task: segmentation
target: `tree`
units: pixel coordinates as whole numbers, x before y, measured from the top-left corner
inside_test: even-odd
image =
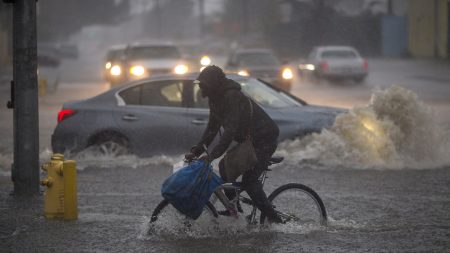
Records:
[[[109,0],[44,0],[38,2],[38,32],[39,40],[42,41],[59,40],[79,31],[82,28],[86,26],[98,24],[107,25],[113,25],[121,22],[128,17],[130,8],[129,4],[129,0],[121,0],[117,1]]]

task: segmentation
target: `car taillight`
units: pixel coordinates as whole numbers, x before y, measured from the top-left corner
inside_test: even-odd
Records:
[[[321,62],[320,63],[321,70],[325,72],[328,71],[328,66],[329,68],[328,63],[327,61],[323,61]]]
[[[75,110],[67,109],[63,109],[58,113],[58,117],[57,122],[59,123],[63,120],[75,114],[76,112]]]
[[[367,59],[364,59],[363,66],[364,70],[366,70],[367,72],[368,68],[368,63]]]

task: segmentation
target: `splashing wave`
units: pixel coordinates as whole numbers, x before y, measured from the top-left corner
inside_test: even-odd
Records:
[[[398,86],[394,86],[388,89],[376,91],[372,96],[370,103],[366,106],[354,108],[347,113],[338,115],[333,126],[319,134],[314,134],[302,139],[282,143],[279,148],[281,154],[285,156],[289,162],[294,163],[309,161],[328,167],[401,169],[399,168],[435,168],[450,164],[448,153],[450,149],[449,133],[438,123],[437,117],[432,110],[420,101],[415,93]]]

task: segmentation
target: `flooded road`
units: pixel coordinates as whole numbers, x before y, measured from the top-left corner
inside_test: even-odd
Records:
[[[20,201],[8,196],[9,183],[3,177],[1,190],[0,239],[4,252],[210,252],[377,252],[385,251],[396,252],[445,252],[450,246],[450,167],[428,170],[368,170],[316,169],[312,164],[280,165],[271,172],[265,188],[268,193],[283,183],[301,182],[315,189],[323,199],[329,214],[329,226],[316,226],[294,227],[287,225],[273,225],[269,227],[248,226],[242,217],[238,220],[220,216],[218,224],[202,219],[189,228],[183,224],[170,222],[158,224],[150,230],[147,224],[151,211],[161,199],[159,191],[161,183],[171,172],[171,166],[164,162],[157,164],[149,159],[148,165],[131,168],[123,166],[104,168],[93,166],[88,167],[78,173],[79,205],[79,220],[71,222],[45,220],[42,214],[42,197],[32,201]]]
[[[329,226],[307,226],[273,225],[269,227],[248,226],[242,216],[238,220],[221,216],[217,222],[201,219],[190,227],[180,223],[162,222],[152,227],[148,226],[149,215],[161,199],[160,188],[163,181],[172,171],[172,164],[180,161],[181,156],[164,156],[142,159],[131,156],[118,158],[86,156],[78,158],[78,192],[79,220],[71,222],[47,220],[43,217],[43,197],[21,200],[9,195],[13,187],[9,171],[12,158],[12,111],[0,108],[0,129],[2,141],[0,147],[0,252],[303,252],[446,252],[450,247],[450,164],[448,160],[448,132],[450,128],[450,78],[440,63],[435,68],[427,62],[402,62],[405,69],[396,69],[398,62],[377,60],[373,62],[371,76],[364,85],[322,83],[318,85],[298,80],[293,87],[293,93],[311,103],[350,108],[353,118],[345,118],[326,134],[316,135],[307,140],[282,143],[277,153],[286,156],[286,161],[272,169],[265,187],[267,194],[284,183],[299,182],[311,187],[322,197],[329,214]],[[40,142],[42,162],[47,162],[50,156],[50,137],[56,122],[57,113],[64,101],[90,97],[108,89],[107,85],[99,80],[78,82],[71,77],[62,83],[56,94],[50,94],[40,99]],[[380,144],[376,142],[369,146],[360,146],[359,139],[367,137],[366,130],[350,123],[356,116],[385,115],[384,119],[375,122],[377,127],[390,137]],[[377,87],[385,91],[394,84],[400,85],[406,91],[378,93],[379,103],[369,100]],[[392,110],[390,114],[383,109],[395,104],[399,98],[403,109],[417,108],[413,110]],[[397,152],[394,157],[379,152],[378,145],[394,148]],[[3,85],[0,96],[2,103],[6,102],[9,90]],[[407,127],[395,128],[391,123],[397,121],[408,122]],[[409,89],[419,97],[408,96]],[[431,152],[421,159],[426,150]],[[435,111],[429,113],[428,107]]]

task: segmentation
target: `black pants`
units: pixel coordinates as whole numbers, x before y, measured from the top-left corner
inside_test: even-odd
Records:
[[[258,209],[262,212],[270,219],[276,216],[275,212],[264,191],[261,182],[258,180],[261,175],[267,168],[269,159],[271,158],[277,147],[276,137],[272,137],[268,137],[255,139],[253,143],[258,161],[254,168],[248,170],[243,174],[242,179],[242,185],[243,189],[247,192],[249,196],[255,204]],[[219,171],[222,178],[225,178],[225,170],[223,158],[219,163]],[[226,191],[225,193],[228,198],[234,198],[235,194],[234,191]]]

